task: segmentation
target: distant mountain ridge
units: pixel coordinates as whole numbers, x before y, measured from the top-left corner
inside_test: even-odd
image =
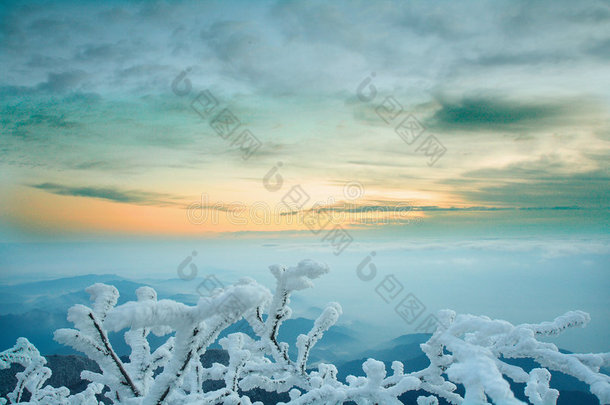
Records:
[[[87,384],[79,379],[80,370],[97,368],[96,364],[53,340],[53,333],[57,328],[72,327],[66,318],[68,308],[75,304],[90,304],[89,295],[83,290],[97,281],[113,285],[120,291],[119,304],[136,299],[135,290],[145,284],[132,281],[116,275],[85,275],[54,280],[33,282],[0,287],[0,351],[13,346],[18,337],[25,336],[46,356],[54,373],[49,383],[54,386],[64,385],[77,392],[85,388]],[[362,351],[358,349],[364,344],[358,338],[358,333],[346,326],[336,325],[328,330],[312,351],[310,357],[313,366],[318,362],[334,363],[337,367],[339,379],[344,381],[347,375],[364,375],[361,364],[368,358],[374,358],[385,363],[388,371],[393,360],[403,361],[405,372],[421,370],[430,363],[419,346],[430,338],[430,334],[408,334],[380,343],[375,347]],[[552,372],[551,387],[559,389],[561,393],[558,404],[563,405],[573,404],[586,405],[599,403],[584,383],[562,373]],[[279,340],[290,343],[289,356],[296,357],[296,339],[299,334],[307,334],[315,321],[302,317],[286,320],[280,331]],[[206,353],[204,365],[209,366],[215,361],[224,362],[228,360],[227,354],[216,341]],[[130,350],[123,338],[123,332],[109,334],[112,344],[118,354],[122,356],[129,354]],[[170,298],[193,305],[196,294],[170,293],[159,289],[159,298]],[[0,393],[14,386],[9,383],[18,370],[14,367],[8,370],[0,370]],[[244,319],[223,331],[220,338],[235,332],[242,332],[252,336],[253,332]],[[287,398],[264,392],[250,395],[252,399],[259,398],[267,405]],[[530,370],[538,365],[530,359],[509,359],[508,362]],[[512,384],[512,388],[518,398],[524,400],[523,384]],[[400,398],[407,403],[413,402],[418,394],[415,390]],[[165,339],[151,336],[150,340],[153,347]]]
[[[18,337],[27,337],[39,350],[43,354],[77,354],[73,350],[58,343],[53,340],[53,332],[60,328],[72,327],[67,320],[67,313],[69,308],[76,304],[90,305],[89,295],[85,290],[88,286],[100,282],[114,285],[120,291],[119,304],[136,299],[135,290],[145,284],[131,281],[116,275],[97,275],[93,274],[52,280],[0,286],[0,331],[0,351],[13,346]],[[117,349],[127,350],[127,346],[122,338],[116,339]]]
[[[117,275],[99,275],[91,274],[52,280],[32,282],[0,287],[0,328],[3,332],[0,336],[0,351],[13,346],[18,337],[27,337],[39,350],[42,354],[79,354],[72,349],[53,341],[53,332],[60,328],[69,328],[73,326],[67,321],[68,308],[76,304],[90,305],[89,295],[84,289],[95,283],[105,283],[115,286],[120,294],[118,304],[138,299],[135,294],[136,289],[147,284],[132,281]],[[359,349],[360,342],[356,337],[357,333],[344,326],[334,325],[312,351],[310,358],[311,363],[322,361],[330,362],[343,361]],[[298,335],[308,333],[313,325],[313,319],[295,318],[286,321],[280,331],[280,339],[291,343],[289,355],[296,356],[296,348],[294,344]],[[158,291],[160,299],[164,298],[171,299],[190,305],[195,305],[200,296],[190,293],[172,293],[177,288],[173,284],[168,288],[163,288],[162,282],[158,281],[153,287]],[[110,334],[112,344],[119,355],[128,354],[130,350],[123,338],[123,332]],[[253,332],[244,319],[223,331],[220,338],[235,332],[243,332],[253,336]],[[151,336],[152,347],[163,339]],[[221,348],[216,342],[212,347]],[[169,281],[176,283],[175,279]]]
[[[101,275],[92,274],[44,281],[30,282],[11,285],[0,285],[0,315],[23,313],[35,309],[42,309],[47,310],[50,306],[54,308],[67,308],[76,303],[89,302],[89,296],[84,289],[95,283],[105,283],[123,286],[125,291],[118,290],[123,294],[128,294],[124,298],[135,295],[133,290],[129,295],[129,285],[136,288],[142,284],[133,282],[116,275]]]
[[[122,277],[114,274],[86,274],[88,275],[83,275],[47,280],[38,281],[4,285],[0,285],[0,292],[3,292],[5,289],[26,291],[28,295],[35,295],[52,291],[63,292],[83,289],[94,283],[100,282],[105,283],[117,280],[126,280]]]

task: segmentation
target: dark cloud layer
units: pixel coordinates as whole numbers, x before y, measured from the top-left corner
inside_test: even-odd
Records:
[[[53,183],[41,183],[30,186],[53,194],[65,196],[85,197],[124,203],[129,203],[138,205],[157,206],[164,206],[181,205],[175,201],[179,198],[166,194],[152,192],[132,190],[123,190],[113,187],[81,187],[69,186]]]
[[[48,73],[48,79],[44,82],[39,84],[38,87],[39,89],[52,92],[61,92],[75,88],[87,75],[84,71],[76,70],[77,71],[72,71],[57,73]]]
[[[308,210],[281,212],[282,216],[306,213],[334,213],[357,214],[372,214],[395,213],[406,215],[411,212],[475,212],[498,211],[541,210],[577,210],[582,208],[575,205],[569,206],[525,206],[517,207],[495,206],[466,206],[458,207],[452,206],[448,207],[444,207],[432,205],[412,205],[410,201],[406,200],[402,201],[397,200],[392,202],[381,202],[374,204],[359,204],[355,203],[345,204],[337,204],[329,206],[322,206]]]
[[[535,161],[509,165],[503,168],[473,170],[463,174],[462,178],[444,181],[444,183],[456,186],[468,186],[465,190],[457,192],[469,201],[478,202],[482,204],[506,204],[510,206],[529,207],[550,207],[557,206],[607,209],[610,205],[610,176],[607,171],[600,169],[583,170],[579,172],[570,172],[573,168],[571,164],[553,156],[547,156]],[[605,156],[597,156],[597,165],[603,165]]]
[[[440,106],[431,119],[429,125],[438,128],[450,130],[456,129],[465,130],[494,130],[511,129],[527,127],[539,127],[549,123],[549,120],[559,117],[566,113],[568,109],[567,105],[532,103],[506,100],[499,97],[486,96],[488,97],[465,97],[459,100],[439,99]]]

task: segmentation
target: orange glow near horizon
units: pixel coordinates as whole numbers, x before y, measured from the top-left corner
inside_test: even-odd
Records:
[[[406,222],[423,218],[426,213],[419,211],[410,211],[407,204],[400,205],[404,212],[398,212],[369,209],[364,212],[340,210],[327,213],[310,214],[306,212],[311,206],[311,200],[306,204],[304,212],[291,215],[279,215],[287,211],[281,203],[282,195],[278,195],[278,201],[273,203],[257,202],[250,204],[227,204],[209,201],[209,208],[204,212],[201,208],[201,202],[193,203],[189,206],[150,206],[110,201],[95,198],[57,195],[26,187],[19,187],[5,204],[11,218],[26,232],[55,231],[130,234],[173,235],[185,235],[192,236],[231,232],[268,232],[309,230],[306,222],[314,226],[373,227],[400,222]],[[334,204],[334,207],[343,207],[352,208],[358,205]]]

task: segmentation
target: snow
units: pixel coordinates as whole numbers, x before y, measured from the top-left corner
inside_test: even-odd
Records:
[[[25,338],[19,338],[14,347],[0,353],[0,368],[7,368],[14,362],[26,368],[17,375],[17,386],[0,403],[21,403],[24,391],[31,393],[30,404],[65,404],[98,405],[102,390],[109,401],[115,404],[145,405],[174,404],[253,404],[244,392],[256,388],[289,394],[289,404],[339,404],[350,400],[360,404],[401,404],[399,397],[405,392],[419,390],[428,393],[417,398],[417,405],[436,405],[440,397],[453,404],[523,404],[512,391],[508,379],[526,384],[524,393],[532,404],[543,405],[556,404],[560,392],[549,387],[552,369],[570,375],[586,383],[603,404],[610,404],[610,378],[599,370],[610,363],[610,353],[564,354],[552,343],[537,341],[539,337],[555,336],[569,328],[585,327],[590,320],[589,314],[579,311],[571,311],[549,322],[515,325],[505,321],[446,310],[438,312],[439,327],[421,347],[431,364],[422,370],[405,374],[402,362],[394,361],[389,371],[381,361],[367,359],[362,366],[365,377],[348,376],[344,382],[337,380],[337,367],[322,363],[312,370],[307,364],[310,351],[342,314],[341,306],[334,302],[327,304],[309,332],[299,335],[296,341],[297,359],[289,357],[289,342],[278,342],[278,332],[283,322],[291,316],[290,297],[293,293],[313,286],[313,281],[329,271],[329,266],[305,259],[295,266],[270,265],[276,284],[273,293],[248,277],[229,287],[216,290],[213,296],[202,298],[193,307],[169,300],[158,300],[154,289],[145,286],[136,290],[137,301],[116,306],[119,294],[115,287],[103,284],[95,284],[86,289],[92,300],[92,306],[74,305],[68,312],[68,320],[74,325],[74,329],[60,329],[55,332],[55,339],[80,351],[99,364],[101,372],[83,371],[80,377],[91,382],[84,392],[72,396],[65,387],[43,386],[51,374],[38,350]],[[228,365],[216,364],[204,369],[199,359],[224,329],[243,318],[247,320],[256,334],[254,339],[242,333],[233,333],[218,341],[229,354]],[[128,362],[123,362],[116,354],[108,337],[108,331],[122,331],[131,351]],[[505,361],[512,358],[531,358],[541,366],[528,372]],[[167,337],[165,343],[152,352],[148,340],[150,333]],[[203,384],[206,380],[224,381],[224,387],[214,391],[204,391]],[[464,397],[457,393],[458,384],[465,388]]]

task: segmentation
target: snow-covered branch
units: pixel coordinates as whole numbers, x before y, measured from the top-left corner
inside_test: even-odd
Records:
[[[348,376],[344,382],[337,379],[338,370],[334,365],[321,363],[311,367],[307,363],[314,346],[338,320],[343,311],[338,303],[329,303],[315,321],[311,330],[301,333],[295,342],[280,342],[277,336],[283,322],[291,317],[290,298],[293,293],[313,286],[312,280],[328,272],[328,266],[306,259],[293,266],[273,265],[270,269],[276,280],[274,294],[251,279],[245,279],[191,306],[168,300],[158,300],[156,292],[148,286],[136,290],[137,300],[116,307],[119,292],[112,286],[96,284],[86,289],[92,299],[92,306],[75,305],[68,311],[68,320],[74,324],[74,329],[61,329],[55,332],[55,339],[84,353],[98,364],[101,372],[83,371],[80,377],[91,382],[85,391],[72,395],[66,387],[55,388],[44,385],[51,374],[44,358],[25,338],[20,338],[14,347],[0,354],[0,369],[18,363],[25,369],[17,374],[17,386],[0,403],[24,403],[24,391],[30,392],[29,404],[65,404],[98,405],[102,391],[111,403],[136,405],[187,404],[252,404],[248,391],[257,388],[290,396],[289,404],[339,404],[350,401],[360,404],[401,404],[401,395],[417,390],[417,405],[437,405],[441,399],[453,404],[523,404],[511,389],[510,381],[525,384],[524,394],[533,405],[555,405],[560,393],[551,387],[551,371],[557,371],[574,377],[587,384],[602,404],[610,404],[610,377],[599,370],[610,363],[610,353],[562,354],[555,345],[536,339],[557,335],[569,328],[586,326],[590,319],[588,314],[580,311],[569,312],[550,322],[517,325],[483,316],[460,314],[447,310],[439,312],[440,326],[421,348],[430,362],[429,367],[405,374],[403,362],[393,361],[389,376],[384,363],[369,358],[362,365],[365,376]],[[203,367],[201,357],[225,329],[243,317],[253,329],[255,338],[243,333],[232,333],[218,342],[229,355],[228,363]],[[113,348],[107,333],[123,331],[125,340],[131,350],[128,362],[121,360]],[[540,367],[527,371],[509,361],[521,358],[533,359]],[[152,351],[149,339],[151,334],[167,338],[164,343]],[[208,381],[222,384],[221,388],[206,391]],[[289,356],[290,343],[297,348],[296,359]]]

